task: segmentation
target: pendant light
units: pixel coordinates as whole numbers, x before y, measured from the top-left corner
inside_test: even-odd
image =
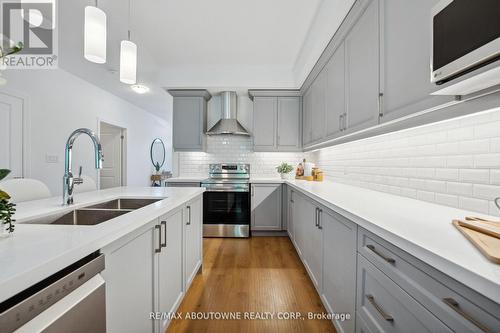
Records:
[[[92,62],[101,64],[106,63],[106,53],[107,31],[106,15],[102,10],[98,8],[98,4],[96,0],[95,6],[86,6],[85,9],[84,38],[84,57],[88,60]]]
[[[129,9],[128,23],[129,27],[128,34],[128,40],[121,41],[120,56],[120,81],[126,84],[136,84],[137,64],[137,45],[130,40],[130,16],[131,12],[130,5],[130,0],[129,1]]]

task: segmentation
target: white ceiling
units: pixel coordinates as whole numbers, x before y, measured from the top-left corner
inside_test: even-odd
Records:
[[[119,82],[117,73],[119,60],[119,42],[127,36],[128,22],[128,0],[100,0],[99,5],[108,15],[108,60],[106,65],[99,65],[88,62],[83,58],[83,8],[95,2],[88,0],[59,0],[60,67],[77,75],[164,118],[169,118],[170,96],[163,91],[162,87],[188,87],[207,88],[213,91],[220,87],[249,88],[298,88],[355,0],[176,0],[131,0],[131,17],[130,24],[133,41],[137,43],[139,51],[138,80],[152,88],[151,94],[138,95],[130,91],[129,87]]]

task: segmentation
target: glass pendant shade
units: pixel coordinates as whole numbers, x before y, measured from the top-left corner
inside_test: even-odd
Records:
[[[85,9],[84,43],[84,57],[91,62],[102,64],[106,62],[106,40],[107,42],[106,14],[99,8],[92,6],[87,6]]]
[[[121,42],[120,57],[120,81],[126,84],[136,84],[137,60],[137,45],[129,40],[124,40]]]

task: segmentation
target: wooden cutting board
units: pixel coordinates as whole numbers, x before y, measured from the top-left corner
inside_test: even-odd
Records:
[[[500,223],[481,220],[457,220],[460,225],[460,226],[475,230],[476,231],[484,233],[489,235],[493,237],[500,238]]]
[[[458,220],[454,220],[453,224],[469,241],[475,245],[484,256],[489,260],[495,263],[500,264],[500,239],[496,238],[480,232],[464,227],[460,225]]]

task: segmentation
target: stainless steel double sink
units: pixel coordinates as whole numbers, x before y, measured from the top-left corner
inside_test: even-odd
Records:
[[[147,199],[125,198],[120,198],[74,210],[61,216],[51,217],[33,222],[31,223],[38,224],[71,225],[85,225],[89,226],[99,224],[128,213],[132,211],[149,205],[164,199],[164,198]]]

